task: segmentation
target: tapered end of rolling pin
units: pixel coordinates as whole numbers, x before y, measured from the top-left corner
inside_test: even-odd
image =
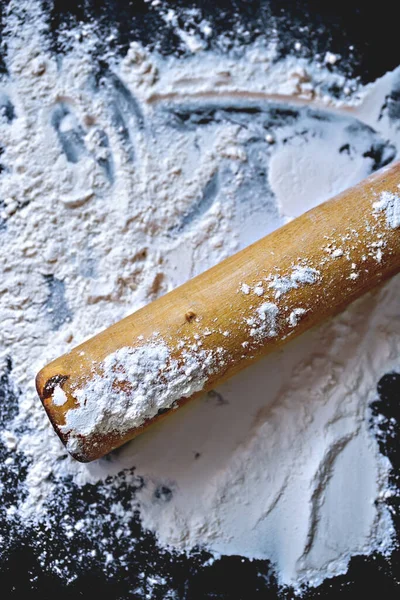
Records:
[[[192,338],[194,324],[191,312],[182,312],[174,294],[170,294],[148,306],[118,323],[44,367],[38,374],[36,380],[37,391],[49,418],[59,437],[73,457],[82,462],[87,462],[100,457],[131,439],[203,390],[209,378],[217,373],[221,375],[225,362],[225,351],[219,344],[217,348],[203,348],[198,333]],[[164,324],[163,334],[153,329],[156,317],[159,325]]]
[[[68,424],[68,413],[77,409],[77,402],[74,393],[90,381],[86,373],[82,373],[82,377],[76,376],[79,369],[79,361],[78,357],[82,358],[84,350],[77,351],[54,361],[41,370],[36,377],[36,389],[48,416],[57,434],[71,455],[80,462],[89,462],[103,456],[138,435],[150,425],[164,418],[171,411],[186,402],[190,398],[179,398],[171,406],[153,411],[155,416],[146,418],[145,409],[141,418],[135,420],[134,427],[126,417],[126,412],[118,412],[118,420],[124,420],[116,427],[109,427],[110,411],[106,408],[106,414],[102,414],[100,405],[110,404],[102,402],[103,397],[94,402],[92,398],[89,402],[87,414],[83,416],[80,430],[75,430],[70,428]],[[130,394],[126,388],[121,391],[129,404]],[[106,421],[105,426],[101,427],[101,420]],[[91,430],[85,429],[82,425],[87,425]],[[96,377],[94,369],[91,376]],[[93,357],[90,361],[95,364]]]
[[[213,388],[249,364],[337,312],[382,281],[400,271],[400,162],[383,169],[349,190],[321,205],[111,327],[46,366],[37,376],[37,390],[53,426],[70,453],[79,461],[89,461],[100,457],[126,442],[191,398]]]

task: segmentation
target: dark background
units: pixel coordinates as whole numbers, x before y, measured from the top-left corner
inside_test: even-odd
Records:
[[[18,596],[26,599],[57,600],[80,598],[144,599],[151,590],[151,598],[165,599],[167,590],[164,586],[146,584],[146,576],[151,573],[165,575],[178,598],[184,600],[208,599],[251,600],[277,598],[277,586],[266,562],[245,560],[239,557],[224,557],[209,568],[201,567],[207,554],[201,553],[189,559],[159,552],[152,535],[141,531],[138,519],[133,517],[130,525],[132,536],[137,536],[138,542],[126,568],[104,573],[101,565],[92,560],[75,565],[75,551],[79,553],[79,545],[91,545],[87,538],[78,539],[76,549],[66,544],[64,534],[55,521],[47,531],[44,526],[19,533],[0,517],[0,534],[6,538],[9,548],[0,565],[0,597],[5,600]],[[283,1],[274,0],[222,2],[214,0],[199,2],[170,2],[173,8],[193,6],[198,7],[216,32],[230,31],[239,23],[244,24],[241,42],[248,43],[269,29],[272,22],[278,30],[280,54],[292,51],[296,40],[302,43],[301,54],[307,57],[328,51],[340,54],[342,58],[337,67],[348,76],[358,76],[363,83],[371,81],[400,64],[399,24],[396,2],[381,2],[377,5],[359,2]],[[80,2],[43,2],[49,13],[51,46],[54,53],[63,53],[58,32],[69,22],[96,20],[107,34],[112,26],[117,28],[118,34],[114,44],[116,51],[123,53],[134,38],[167,54],[184,52],[179,38],[167,28],[155,8],[142,1],[105,0]],[[352,558],[348,574],[325,582],[322,586],[306,593],[304,598],[345,599],[361,595],[390,599],[399,598],[400,582],[400,554],[397,549],[389,559],[378,556]],[[400,356],[398,373],[387,374],[378,382],[373,412],[388,417],[380,426],[379,440],[381,451],[389,457],[394,467],[392,483],[399,490],[400,468],[399,438],[400,410]],[[101,485],[78,488],[65,482],[65,508],[76,520],[94,503],[99,513],[106,514],[114,498],[105,498]],[[0,377],[0,426],[10,420],[17,410],[17,401],[9,381],[12,365],[12,347],[8,368]],[[25,472],[22,458],[17,469],[0,471],[5,489],[1,504],[13,501]],[[69,584],[53,570],[54,562],[57,557],[76,571],[77,578]],[[389,500],[400,539],[399,496]],[[131,496],[132,488],[118,490],[118,497],[123,502]],[[0,463],[6,459],[6,449],[0,444]],[[207,42],[210,46],[218,45],[217,35]],[[291,598],[292,592],[280,592],[280,597]],[[0,71],[7,71],[0,57]],[[396,426],[388,421],[392,416],[397,420]],[[122,538],[119,542],[121,553],[125,544]],[[7,3],[1,2],[0,7],[4,10]]]

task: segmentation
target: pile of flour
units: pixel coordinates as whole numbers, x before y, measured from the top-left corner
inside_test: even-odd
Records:
[[[125,56],[109,54],[99,66],[94,58],[98,35],[94,26],[84,25],[64,31],[64,52],[56,57],[49,48],[48,22],[39,2],[13,1],[6,17],[5,73],[0,83],[0,245],[0,373],[10,395],[18,399],[18,407],[3,410],[1,482],[18,481],[12,494],[4,494],[0,515],[8,522],[11,542],[21,529],[57,525],[65,536],[65,547],[84,536],[97,542],[97,550],[81,550],[76,562],[100,561],[105,568],[125,569],[138,541],[132,534],[130,522],[138,511],[143,528],[153,532],[160,547],[186,553],[201,547],[217,557],[222,554],[269,560],[280,584],[300,588],[346,572],[351,556],[378,551],[389,556],[396,540],[388,505],[390,467],[368,425],[370,402],[375,399],[377,382],[384,373],[399,367],[400,323],[398,316],[399,277],[373,292],[336,317],[180,411],[104,460],[83,466],[69,457],[50,426],[33,386],[36,372],[50,360],[334,194],[355,183],[395,157],[400,140],[400,130],[393,107],[400,84],[399,69],[363,89],[322,63],[312,63],[294,54],[278,60],[275,47],[261,39],[236,53],[206,51],[194,33],[181,32],[188,53],[179,59],[148,52],[133,39]],[[67,512],[72,489],[99,482],[104,495],[111,499],[113,522],[92,506],[77,520]],[[61,577],[75,578],[74,567],[62,565],[62,559],[48,561],[39,535],[36,549],[41,561]],[[133,490],[128,504],[122,504],[117,495],[129,485]],[[174,28],[174,13],[162,12],[167,22]],[[275,281],[275,289],[294,283]],[[398,206],[391,217],[398,220]]]

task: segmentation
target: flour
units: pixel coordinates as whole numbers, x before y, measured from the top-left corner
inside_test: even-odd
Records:
[[[255,310],[255,317],[246,317],[245,321],[249,327],[249,336],[257,338],[265,338],[263,337],[271,338],[277,336],[277,318],[280,310],[276,304],[269,302],[264,302],[260,307]]]
[[[57,385],[54,390],[53,395],[53,403],[57,406],[63,406],[67,401],[67,397],[60,385]]]
[[[310,267],[299,265],[292,268],[292,273],[288,277],[277,275],[271,276],[272,281],[269,284],[269,288],[275,289],[275,298],[278,299],[283,295],[293,289],[297,289],[301,285],[309,285],[314,283],[319,280],[320,275],[319,271]]]
[[[268,288],[273,289],[277,300],[283,295],[288,293],[291,289],[296,289],[301,285],[309,285],[315,283],[320,277],[320,272],[317,270],[308,266],[300,265],[296,265],[292,267],[292,272],[286,276],[275,274],[264,279]],[[253,293],[260,297],[264,295],[263,280],[253,287]],[[250,286],[246,283],[242,283],[240,287],[241,292],[247,296],[250,292]]]
[[[43,365],[89,337],[331,196],[352,185],[394,158],[400,142],[398,124],[384,102],[400,82],[398,69],[364,89],[331,68],[340,58],[327,56],[318,64],[296,56],[278,57],[275,41],[257,40],[238,53],[202,50],[204,35],[199,25],[180,37],[188,52],[181,58],[151,52],[133,40],[124,57],[108,52],[104,66],[98,68],[94,55],[99,36],[95,27],[66,28],[62,42],[66,50],[56,58],[50,49],[47,20],[39,2],[18,1],[6,14],[7,72],[1,80],[0,271],[0,387],[7,399],[0,405],[3,499],[0,513],[8,527],[2,541],[6,550],[26,527],[32,534],[39,565],[69,582],[78,576],[78,565],[102,565],[106,573],[126,572],[140,549],[144,529],[153,533],[160,548],[191,554],[196,547],[209,552],[203,562],[207,566],[223,554],[270,561],[280,585],[301,589],[346,572],[352,556],[391,552],[395,534],[387,502],[391,466],[367,424],[378,378],[398,366],[400,327],[398,317],[399,277],[373,292],[336,317],[179,411],[106,459],[84,466],[70,458],[51,428],[34,388],[34,376]],[[69,412],[67,428],[103,427],[114,402],[123,401],[102,378],[76,392],[80,408]],[[142,391],[156,411],[164,396],[157,394],[159,370],[176,368],[162,342],[149,349],[143,339],[141,351],[122,350],[130,367],[123,377],[146,373]],[[300,260],[291,273],[277,273],[267,281],[241,282],[238,292],[262,298],[269,285],[284,300],[285,291],[303,283],[311,286],[320,274]],[[263,301],[248,330],[276,336],[277,304]],[[189,374],[181,372],[174,398],[201,387],[204,355]],[[385,197],[377,199],[374,208],[393,228],[399,224],[396,200]],[[146,577],[170,595],[172,582],[146,559],[148,571],[136,585],[143,591]],[[299,306],[287,317],[294,328],[308,308]],[[344,260],[337,247],[327,239],[327,259]],[[370,250],[379,261],[385,242],[373,239]],[[90,410],[95,396],[106,403],[102,412]],[[65,399],[59,389],[55,399],[61,407]],[[113,372],[113,356],[103,368]],[[135,404],[131,415],[134,423],[138,415]],[[363,265],[354,265],[354,279]],[[178,28],[171,13],[171,28]],[[46,549],[57,539],[52,553]]]
[[[400,195],[399,195],[385,191],[381,193],[379,200],[373,203],[373,208],[375,213],[384,212],[386,219],[388,227],[395,229],[400,226]]]
[[[293,310],[290,314],[288,318],[288,321],[291,326],[294,327],[297,325],[303,315],[306,314],[307,310],[303,308],[298,307]]]
[[[65,433],[69,434],[69,447],[75,450],[79,447],[77,436],[114,433],[121,435],[131,429],[138,428],[147,420],[157,415],[159,411],[171,407],[179,398],[189,397],[203,388],[207,378],[215,369],[217,362],[212,352],[197,347],[183,350],[181,362],[171,357],[171,348],[157,335],[146,344],[135,347],[124,347],[108,355],[100,366],[100,372],[93,375],[82,388],[74,389],[73,395],[77,402],[77,407],[67,412],[65,425],[60,428]],[[55,404],[60,404],[57,393]]]

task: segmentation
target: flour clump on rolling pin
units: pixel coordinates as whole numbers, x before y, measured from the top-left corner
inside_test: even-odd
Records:
[[[385,192],[385,191],[381,193],[379,200],[373,203],[373,208],[375,213],[384,212],[386,219],[388,227],[394,229],[400,227],[400,192],[398,196],[396,193]]]
[[[62,430],[73,437],[69,444],[75,448],[78,443],[75,436],[80,435],[87,436],[98,433],[104,434],[116,432],[123,433],[128,430],[142,425],[145,421],[157,415],[160,410],[170,408],[176,400],[190,396],[202,389],[213,366],[213,354],[200,349],[193,349],[183,352],[183,362],[172,358],[170,347],[155,334],[154,339],[145,345],[134,347],[124,347],[107,356],[100,366],[100,372],[96,374],[82,387],[74,390],[73,395],[77,402],[77,407],[67,412],[66,423]]]
[[[277,318],[280,310],[276,304],[269,302],[264,302],[255,312],[256,316],[244,319],[250,327],[249,335],[252,337],[264,337],[271,338],[277,336]]]
[[[275,290],[275,298],[278,299],[284,294],[288,292],[292,289],[297,289],[301,285],[310,285],[316,282],[320,275],[319,271],[313,268],[300,265],[293,267],[292,272],[288,277],[277,275],[271,276],[271,282],[269,283],[269,287]]]

